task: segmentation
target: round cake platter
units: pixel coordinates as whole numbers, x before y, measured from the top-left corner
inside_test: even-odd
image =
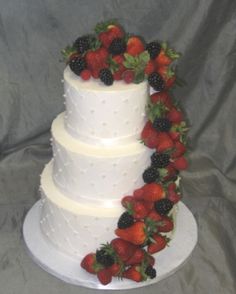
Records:
[[[176,218],[176,228],[172,239],[167,247],[155,255],[156,261],[156,270],[157,274],[156,278],[143,282],[137,283],[127,279],[120,280],[115,278],[114,277],[111,283],[105,286],[100,284],[96,276],[88,273],[81,268],[80,265],[81,260],[69,256],[59,251],[54,245],[49,243],[42,235],[40,227],[40,219],[42,204],[40,199],[29,211],[25,219],[23,227],[23,233],[25,242],[30,255],[35,262],[42,268],[49,273],[68,283],[94,289],[121,290],[138,288],[153,284],[169,276],[178,270],[187,260],[190,256],[197,242],[197,224],[190,210],[180,201],[178,205],[178,212]]]

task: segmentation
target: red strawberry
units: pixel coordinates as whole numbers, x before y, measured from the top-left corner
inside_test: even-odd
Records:
[[[155,71],[155,62],[153,60],[149,60],[149,61],[146,66],[144,70],[145,74],[148,75],[149,75]]]
[[[132,206],[132,209],[131,207],[133,217],[138,220],[142,219],[146,217],[148,213],[148,211],[145,205],[144,205],[143,201],[135,201]]]
[[[176,80],[176,76],[173,76],[165,80],[165,89],[167,90],[171,88],[174,84]]]
[[[168,193],[172,191],[175,191],[177,187],[175,183],[176,182],[172,182],[168,185],[167,189]]]
[[[184,144],[179,141],[177,141],[174,143],[174,147],[175,149],[171,154],[171,158],[176,158],[181,156],[186,152],[186,148]]]
[[[147,217],[148,218],[156,222],[157,222],[161,221],[162,217],[162,216],[158,214],[155,210],[151,210]]]
[[[156,147],[158,143],[159,138],[158,133],[153,127],[151,122],[149,120],[144,127],[141,133],[141,138],[146,146],[150,148],[156,148]]]
[[[95,69],[92,69],[91,72],[92,76],[94,79],[98,79],[99,77],[99,70]]]
[[[134,251],[134,252],[132,256],[124,263],[127,265],[132,265],[139,264],[143,261],[145,257],[145,253],[144,249],[138,248]]]
[[[175,159],[173,163],[173,167],[178,170],[183,170],[187,169],[188,165],[188,163],[185,157],[181,156],[181,157]]]
[[[154,206],[154,202],[150,201],[143,201],[143,203],[149,213],[151,210],[152,210]]]
[[[145,224],[141,221],[137,221],[131,226],[125,229],[119,229],[119,228],[115,230],[115,234],[119,237],[135,245],[141,245],[145,242],[146,238],[145,228],[146,228]]]
[[[143,279],[143,277],[140,271],[140,267],[135,265],[134,265],[129,268],[123,273],[123,277],[137,282],[141,282]]]
[[[112,24],[108,26],[108,32],[110,35],[111,37],[112,35],[112,39],[118,38],[122,38],[124,36],[124,32],[122,28],[118,25],[116,24]]]
[[[162,216],[162,218],[160,222],[157,227],[157,228],[159,232],[169,232],[173,230],[174,226],[173,221],[167,216]]]
[[[118,263],[114,263],[112,266],[108,267],[109,270],[112,276],[119,276],[122,272],[122,265]]]
[[[172,61],[172,59],[168,56],[166,54],[164,50],[161,50],[161,52],[159,54],[155,59],[156,64],[159,66],[164,66],[169,65]]]
[[[133,253],[136,249],[137,247],[129,242],[124,240],[120,238],[114,238],[110,243],[110,244],[115,251],[116,253],[123,262],[124,262],[131,257]]]
[[[179,110],[178,110],[174,107],[172,107],[169,112],[168,111],[167,118],[173,123],[177,123],[177,124],[181,122],[183,119],[183,113]]]
[[[129,38],[127,42],[127,47],[126,52],[131,55],[133,56],[137,56],[138,55],[145,50],[145,47],[142,40],[140,38],[136,36],[133,36]]]
[[[80,73],[80,77],[84,80],[89,80],[91,76],[91,74],[90,70],[86,69],[85,69]]]
[[[169,132],[169,135],[173,141],[176,141],[180,139],[180,134],[181,136],[180,132],[176,131],[171,129]]]
[[[122,64],[124,60],[124,56],[122,55],[116,55],[111,58],[116,62],[116,63],[120,65],[121,64]]]
[[[109,47],[112,40],[111,41],[108,33],[109,32],[101,32],[98,36],[98,38],[102,44],[103,46],[103,47],[107,48]]]
[[[86,255],[81,262],[81,264],[80,264],[82,268],[86,270],[88,272],[94,274],[96,273],[95,265],[96,261],[96,257],[95,253],[90,253]]]
[[[114,72],[113,76],[114,80],[122,80],[123,78],[123,74],[126,70],[126,69],[123,64],[120,64],[118,70],[115,72]]]
[[[161,235],[157,234],[155,234],[151,237],[153,238],[155,242],[149,244],[147,249],[148,253],[153,254],[162,250],[166,247],[167,243],[167,241],[165,237]]]
[[[168,93],[169,92],[163,91],[159,92],[158,92],[151,95],[151,99],[152,103],[156,104],[158,102],[162,102],[167,108],[171,109],[173,106],[171,99],[171,98]]]
[[[121,201],[122,206],[126,208],[129,208],[133,204],[135,200],[133,196],[124,196]]]
[[[167,198],[175,204],[179,202],[181,198],[181,195],[178,193],[174,191],[170,191],[169,193],[168,191]]]
[[[151,183],[143,186],[144,193],[143,195],[143,199],[146,201],[156,201],[161,199],[164,198],[165,194],[163,187],[159,184],[155,183]]]
[[[167,173],[163,179],[164,181],[168,181],[172,179],[176,176],[176,170],[172,164],[171,162],[166,168],[165,166],[165,169]]]
[[[102,270],[98,271],[97,276],[99,280],[103,285],[107,285],[108,284],[112,281],[112,277],[111,273],[108,268],[103,268],[105,269],[100,269]]]
[[[164,132],[160,132],[159,134],[158,132],[158,143],[156,147],[157,151],[160,153],[168,150],[174,147],[174,143],[173,141],[168,134]]]
[[[142,199],[143,193],[143,191],[144,193],[143,188],[141,188],[134,190],[133,195],[133,197],[136,199],[134,200],[138,200]]]
[[[132,70],[126,70],[125,72],[124,70],[122,77],[124,81],[128,84],[132,83],[134,79],[135,75],[134,71]]]

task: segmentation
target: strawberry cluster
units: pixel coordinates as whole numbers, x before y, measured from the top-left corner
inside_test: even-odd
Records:
[[[166,43],[160,43],[157,41],[147,43],[144,39],[138,36],[126,33],[119,23],[113,20],[110,20],[105,22],[97,24],[94,30],[94,34],[81,36],[75,40],[72,46],[67,46],[62,52],[63,56],[73,72],[84,80],[88,80],[92,77],[96,79],[100,79],[105,85],[112,85],[114,80],[123,80],[127,83],[139,83],[147,79],[149,83],[156,91],[169,89],[176,82],[176,77],[174,69],[170,67],[172,62],[180,56],[166,45]]]

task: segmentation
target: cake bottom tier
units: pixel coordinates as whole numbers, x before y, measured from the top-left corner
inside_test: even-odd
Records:
[[[86,205],[85,203],[81,204],[76,202],[65,195],[56,187],[52,179],[52,163],[49,163],[45,168],[41,176],[41,193],[43,205],[40,223],[41,230],[45,238],[56,246],[59,250],[75,257],[82,257],[88,253],[93,252],[103,243],[108,242],[115,237],[114,230],[117,225],[117,219],[123,211],[123,208],[119,203],[117,207],[109,207],[105,201],[104,203],[104,207],[91,206],[91,204]]]

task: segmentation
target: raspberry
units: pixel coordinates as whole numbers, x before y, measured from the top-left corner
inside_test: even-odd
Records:
[[[89,80],[91,76],[91,74],[90,70],[86,69],[85,69],[81,72],[80,77],[84,80]]]
[[[123,74],[123,80],[128,84],[133,82],[134,78],[134,71],[130,70],[126,70]]]

